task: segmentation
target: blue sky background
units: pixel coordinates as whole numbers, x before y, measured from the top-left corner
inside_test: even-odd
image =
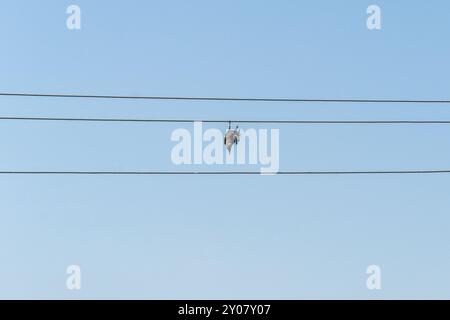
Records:
[[[376,176],[0,176],[0,298],[164,298],[189,299],[206,298],[283,299],[320,298],[450,298],[450,215],[450,175],[394,175]],[[450,5],[448,1],[233,1],[38,1],[4,1],[0,10],[0,91],[92,94],[328,98],[449,99]],[[172,165],[170,134],[181,125],[90,123],[0,122],[0,170],[190,170]],[[450,125],[374,126],[303,126],[280,127],[280,170],[354,170],[441,169],[450,168]],[[124,101],[15,98],[1,97],[0,112],[1,116],[40,116],[256,119],[446,119],[450,119],[449,105],[376,105],[267,103]],[[366,29],[366,8],[371,4],[381,5],[383,30],[375,32]],[[74,2],[82,8],[82,31],[66,30],[66,7]],[[82,267],[82,291],[66,290],[66,267],[74,263]],[[366,287],[366,267],[375,263],[382,268],[382,291],[369,291]],[[223,198],[230,188],[234,190],[233,202],[226,202]],[[228,168],[205,166],[196,169],[217,170]],[[254,128],[276,128],[269,126],[250,126]]]

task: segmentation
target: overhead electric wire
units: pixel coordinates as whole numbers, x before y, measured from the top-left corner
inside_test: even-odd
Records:
[[[265,174],[257,171],[0,171],[0,175],[263,175]],[[355,120],[232,120],[232,122],[239,123],[256,123],[319,124],[450,124],[450,120],[361,120],[363,121]],[[48,121],[70,121],[93,122],[162,122],[191,123],[198,121],[217,123],[229,123],[231,120],[197,120],[175,119],[134,119],[112,118],[66,118],[44,117],[0,117],[0,120]],[[364,171],[282,171],[274,173],[276,175],[371,175],[416,174],[443,174],[450,173],[450,169],[446,170],[386,170]]]
[[[0,175],[382,175],[415,174],[450,174],[450,169],[448,170],[404,170],[382,171],[283,171],[271,173],[264,173],[256,171],[0,171]]]
[[[170,100],[193,101],[222,101],[253,102],[286,102],[301,103],[305,102],[312,103],[388,103],[417,104],[450,104],[450,100],[446,99],[327,99],[305,98],[284,98],[232,97],[181,96],[149,96],[127,95],[116,95],[82,94],[63,94],[43,93],[9,92],[0,92],[0,96],[9,97],[25,97],[48,98],[72,98],[95,99],[110,99],[133,100]]]
[[[410,174],[450,174],[450,169],[444,170],[385,170],[363,171],[283,171],[271,173],[266,173],[258,171],[24,171],[10,170],[0,171],[0,175],[123,175],[238,175],[336,175],[387,175]],[[411,103],[450,104],[450,100],[421,100],[399,99],[314,99],[292,98],[249,98],[227,97],[193,97],[171,96],[137,96],[103,95],[59,94],[31,93],[0,93],[0,96],[21,97],[64,98],[109,99],[159,100],[208,101],[278,102],[300,102],[323,103]],[[195,122],[214,123],[251,123],[292,124],[450,124],[450,120],[228,120],[222,120],[206,119],[202,120],[190,119],[147,119],[125,118],[90,118],[68,117],[34,117],[0,116],[0,120],[33,121],[61,121],[84,122],[128,122],[167,123],[191,123]]]
[[[0,121],[4,120],[5,121],[9,120],[14,121],[58,121],[65,122],[63,121],[72,122],[131,122],[164,123],[192,123],[196,122],[211,123],[226,123],[233,122],[231,123],[278,124],[450,124],[450,120],[245,120],[231,120],[209,119],[198,120],[192,119],[149,119],[127,118],[89,118],[67,117],[28,117],[6,116],[0,116]]]

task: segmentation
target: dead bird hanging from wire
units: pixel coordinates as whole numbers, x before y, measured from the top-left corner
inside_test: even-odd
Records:
[[[240,129],[239,131],[237,124],[236,127],[237,128],[233,129],[231,127],[231,122],[229,122],[229,127],[225,135],[224,139],[224,143],[229,153],[231,152],[231,147],[232,149],[233,144],[238,144],[240,139]]]

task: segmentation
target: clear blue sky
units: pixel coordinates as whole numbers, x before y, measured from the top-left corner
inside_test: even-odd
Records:
[[[394,176],[83,176],[0,176],[0,298],[252,298],[256,299],[343,298],[450,298],[450,214],[450,175]],[[450,5],[449,1],[255,1],[38,1],[2,1],[0,13],[0,91],[52,92],[90,94],[228,96],[257,97],[449,99]],[[170,133],[181,125],[132,124],[0,122],[0,170],[181,170],[170,162]],[[450,126],[412,126],[279,126],[281,170],[350,170],[441,169],[450,167]],[[450,119],[450,107],[442,105],[343,105],[256,103],[166,102],[1,98],[0,115],[34,116],[299,119]],[[82,31],[67,31],[65,8],[74,2],[82,8]],[[366,29],[366,7],[375,3],[382,7],[382,31],[374,32]],[[82,290],[76,293],[65,288],[67,265],[78,264],[82,270]],[[382,291],[366,290],[366,266],[377,263],[382,269]],[[234,187],[233,202],[224,202],[224,194]],[[200,167],[207,170],[224,168]]]

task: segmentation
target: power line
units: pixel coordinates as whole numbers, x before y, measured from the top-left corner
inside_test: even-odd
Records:
[[[262,172],[246,171],[0,171],[0,175],[260,175]],[[377,121],[324,121],[292,120],[246,120],[242,121],[231,121],[241,123],[283,123],[318,124],[398,124],[450,124],[450,121],[409,120]],[[282,171],[275,174],[279,175],[372,175],[377,174],[381,175],[392,174],[439,174],[450,173],[450,170],[405,170],[379,171]],[[102,118],[64,118],[42,117],[0,117],[0,120],[15,120],[38,121],[70,121],[115,122],[180,122],[182,123],[200,121],[198,120],[157,119],[124,119]],[[199,120],[205,122],[229,123],[229,120]]]
[[[133,122],[156,123],[192,123],[196,122],[211,123],[227,123],[232,122],[232,123],[277,124],[450,124],[450,120],[224,120],[206,119],[202,120],[186,119],[147,119],[125,118],[83,118],[61,117],[17,117],[13,116],[11,117],[0,117],[0,121],[4,120],[5,121],[9,120],[14,121],[49,121],[72,122]]]
[[[0,175],[121,175],[125,176],[132,175],[264,175],[264,173],[253,171],[0,171]],[[411,174],[446,174],[450,173],[450,169],[448,170],[405,170],[383,171],[282,171],[272,174],[277,175],[388,175]]]
[[[211,101],[262,102],[289,102],[302,103],[306,102],[311,103],[382,103],[423,104],[450,104],[450,100],[442,99],[319,99],[297,98],[279,98],[227,97],[210,97],[188,96],[146,96],[124,95],[98,95],[76,94],[58,94],[36,93],[13,93],[1,92],[0,96],[11,97],[25,97],[48,98],[73,98],[96,99],[110,99],[133,100],[170,100],[193,101]]]

